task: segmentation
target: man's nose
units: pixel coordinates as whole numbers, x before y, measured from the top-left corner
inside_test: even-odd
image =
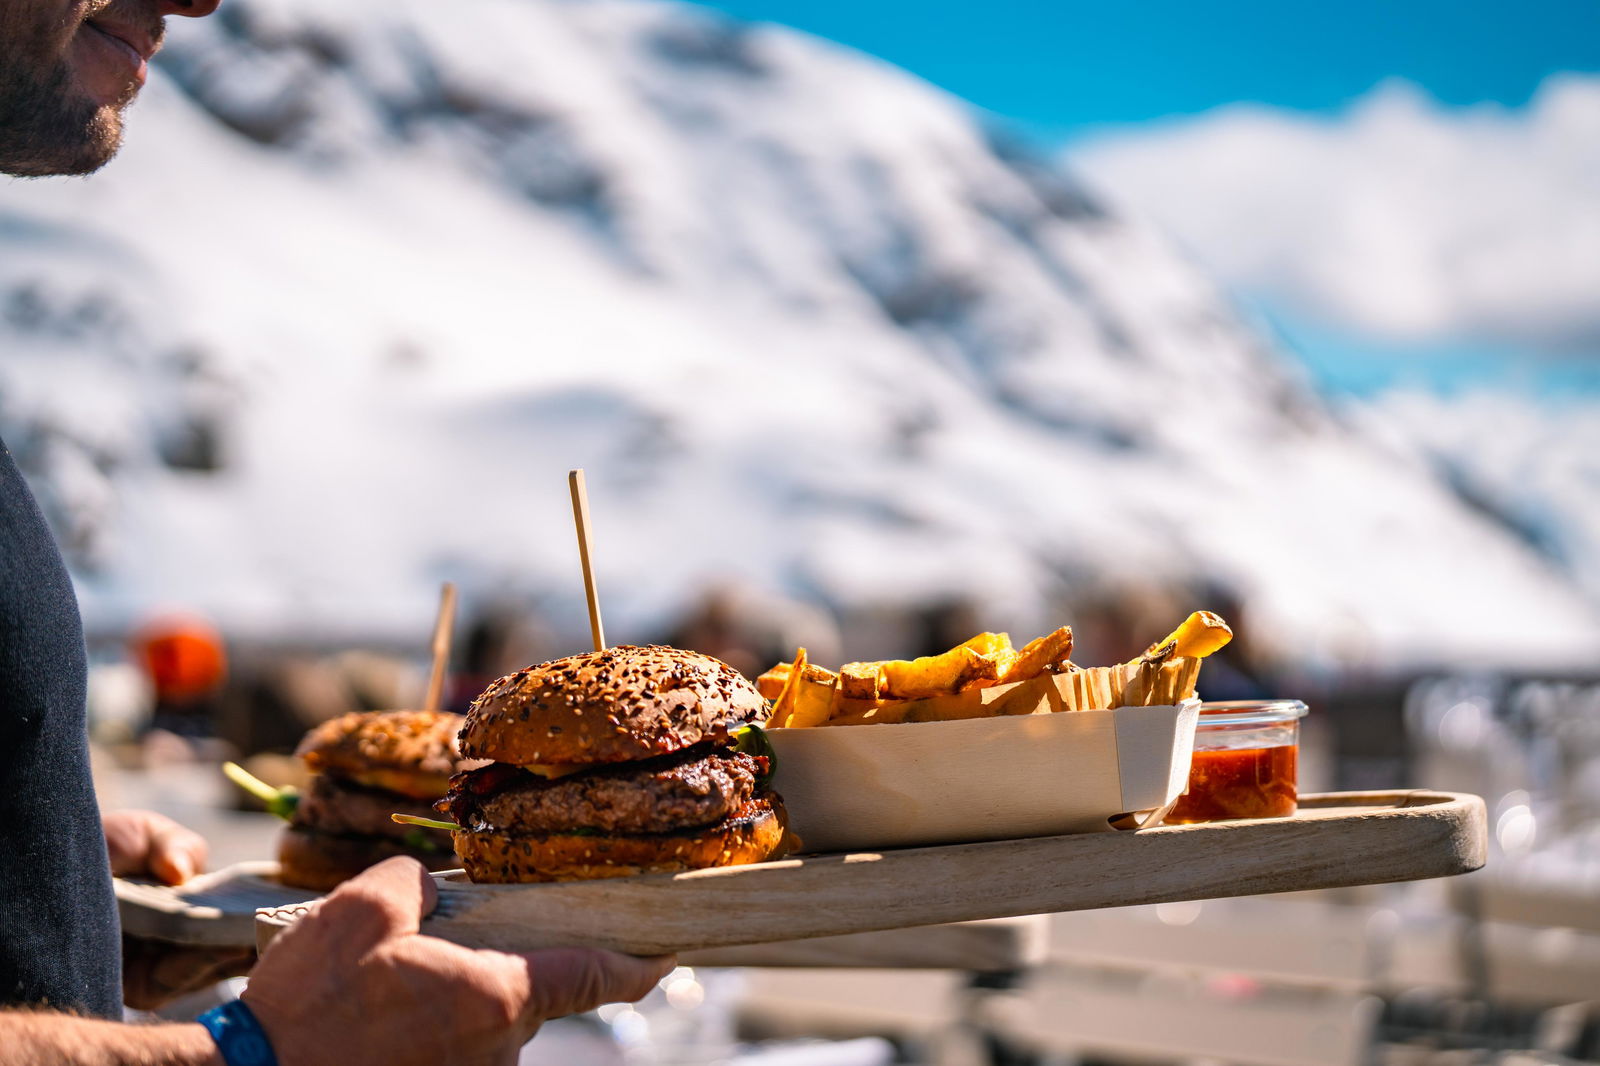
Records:
[[[163,16],[171,15],[189,17],[203,17],[211,14],[219,7],[222,0],[158,0],[158,13]]]

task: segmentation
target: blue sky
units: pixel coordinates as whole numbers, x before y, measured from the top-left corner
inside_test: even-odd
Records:
[[[1280,0],[1221,3],[1186,0],[1127,0],[1089,4],[1058,0],[986,0],[982,3],[899,0],[715,0],[708,5],[744,18],[787,24],[885,58],[1044,137],[1060,141],[1102,124],[1120,124],[1195,112],[1243,99],[1314,112],[1338,108],[1386,78],[1400,77],[1417,83],[1442,102],[1459,105],[1488,100],[1515,105],[1523,104],[1547,73],[1559,70],[1600,71],[1600,4],[1590,0],[1520,0],[1516,3],[1353,0],[1322,4]]]
[[[1326,5],[1281,0],[1216,3],[1146,0],[1088,4],[1056,0],[987,0],[984,4],[897,0],[714,0],[707,5],[742,18],[782,23],[855,47],[908,69],[1068,154],[1073,165],[1096,177],[1092,153],[1110,136],[1160,139],[1177,128],[1223,127],[1229,120],[1200,117],[1232,103],[1263,104],[1309,122],[1337,121],[1352,127],[1350,152],[1372,149],[1360,136],[1362,108],[1383,84],[1402,80],[1419,88],[1418,143],[1437,136],[1456,146],[1446,179],[1493,164],[1507,154],[1497,143],[1473,147],[1485,103],[1511,110],[1490,115],[1493,122],[1553,121],[1554,107],[1540,117],[1529,102],[1551,74],[1600,71],[1600,1],[1536,0],[1517,3],[1352,0]],[[1600,350],[1545,350],[1535,294],[1518,328],[1489,337],[1471,330],[1474,293],[1458,294],[1461,323],[1443,323],[1429,336],[1396,336],[1262,289],[1219,268],[1243,302],[1262,314],[1330,392],[1365,394],[1402,384],[1443,389],[1506,387],[1537,393],[1600,395]],[[1528,161],[1526,173],[1462,193],[1458,232],[1480,237],[1500,227],[1502,240],[1481,250],[1480,258],[1511,260],[1530,249],[1552,275],[1552,288],[1579,276],[1537,242],[1549,239],[1539,217],[1496,218],[1494,204],[1539,201],[1548,190],[1576,190],[1568,215],[1600,224],[1600,182],[1582,159],[1556,157]],[[1161,215],[1176,192],[1156,180],[1134,204],[1184,239],[1193,214],[1229,210],[1228,224],[1250,225],[1251,205],[1213,196]],[[1442,276],[1451,272],[1452,218],[1431,218],[1412,243]],[[1371,159],[1375,180],[1437,179],[1427,160]],[[1131,174],[1134,188],[1152,171],[1173,170],[1209,151],[1202,144],[1187,155],[1155,156]],[[1337,190],[1299,204],[1300,218],[1347,209]],[[1270,182],[1271,144],[1239,184],[1247,193]],[[1317,249],[1298,249],[1284,236],[1289,252],[1314,265]],[[1522,226],[1529,237],[1504,239],[1506,227]],[[1189,243],[1202,261],[1217,248]],[[1406,202],[1390,204],[1407,217]]]

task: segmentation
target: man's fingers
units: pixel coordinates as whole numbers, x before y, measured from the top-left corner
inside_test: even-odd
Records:
[[[145,876],[149,874],[148,857],[151,832],[151,819],[155,817],[150,811],[109,811],[101,817],[111,869],[114,876]]]
[[[360,942],[373,945],[383,940],[416,933],[422,920],[437,904],[437,889],[421,863],[412,858],[396,856],[374,866],[336,888],[306,919],[338,923],[347,934]]]
[[[109,812],[103,816],[103,825],[112,872],[116,876],[153,876],[168,884],[179,884],[205,868],[206,844],[199,835],[163,815],[148,811],[128,810]]]
[[[606,1003],[635,1001],[643,997],[676,966],[674,956],[643,958],[597,949],[559,948],[511,955],[523,963],[531,991],[529,1013],[534,1024],[544,1020],[587,1011]]]
[[[180,884],[205,869],[208,852],[206,841],[196,833],[176,823],[169,822],[165,824],[152,823],[147,865],[150,873],[170,886]]]

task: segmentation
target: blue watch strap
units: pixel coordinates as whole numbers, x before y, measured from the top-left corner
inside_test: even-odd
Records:
[[[208,1030],[228,1066],[278,1066],[278,1062],[266,1034],[244,1001],[234,999],[203,1014],[196,1020]]]

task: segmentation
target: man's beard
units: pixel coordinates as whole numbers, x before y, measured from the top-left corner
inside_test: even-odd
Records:
[[[19,42],[10,56],[11,69],[0,63],[0,173],[22,176],[73,175],[87,174],[101,167],[116,153],[122,138],[121,108],[132,98],[133,89],[115,106],[99,106],[76,87],[68,60],[62,54],[44,71],[29,70],[25,57],[31,50]]]

